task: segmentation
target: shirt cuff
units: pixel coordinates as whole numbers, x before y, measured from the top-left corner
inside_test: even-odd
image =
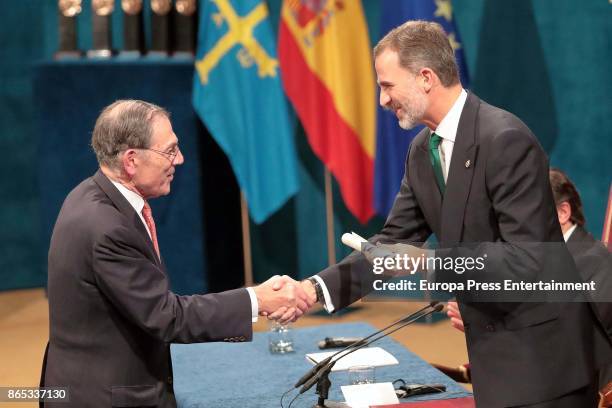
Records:
[[[253,288],[251,287],[247,287],[246,289],[249,295],[251,301],[252,321],[254,323],[258,321],[258,316],[259,310],[256,295]]]
[[[323,279],[318,276],[319,275],[314,275],[313,278],[318,282],[321,287],[323,294],[324,299],[323,305],[325,309],[328,313],[332,313],[335,309],[333,304],[331,300],[331,297]]]

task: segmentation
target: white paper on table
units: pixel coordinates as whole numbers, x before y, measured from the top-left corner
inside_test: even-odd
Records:
[[[341,389],[346,402],[351,408],[367,408],[373,405],[379,405],[398,404],[399,402],[392,384],[393,383],[388,382],[384,383],[364,384],[357,385],[341,386]]]
[[[338,371],[347,370],[351,367],[356,366],[382,366],[395,365],[399,364],[398,360],[391,354],[385,350],[379,347],[367,347],[358,350],[342,358],[336,363],[332,369],[332,371]],[[333,351],[331,352],[324,352],[307,354],[306,359],[312,363],[315,364],[336,353]],[[333,359],[336,360],[347,352],[340,354]]]

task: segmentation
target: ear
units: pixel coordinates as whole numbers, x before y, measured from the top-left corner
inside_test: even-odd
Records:
[[[139,164],[139,160],[138,153],[135,149],[128,149],[122,153],[121,160],[122,167],[124,172],[128,175],[130,179],[134,177]]]
[[[563,201],[565,202],[562,202],[556,207],[560,225],[564,225],[569,222],[572,214],[570,205],[567,201]]]
[[[419,71],[420,76],[419,77],[421,86],[425,92],[429,92],[433,86],[435,81],[438,78],[432,69],[425,67]]]

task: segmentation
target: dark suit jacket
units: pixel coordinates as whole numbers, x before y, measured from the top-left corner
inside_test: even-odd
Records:
[[[371,241],[397,241],[423,243],[433,232],[444,244],[508,242],[500,259],[514,258],[521,263],[530,247],[520,245],[527,242],[563,242],[549,182],[547,157],[528,127],[512,114],[487,104],[470,92],[460,118],[444,199],[437,188],[428,150],[430,131],[425,129],[415,137],[408,154],[405,175],[393,207],[383,229]],[[459,303],[464,322],[476,402],[485,408],[528,404],[551,399],[586,385],[593,379],[595,353],[593,343],[597,340],[602,354],[611,348],[594,325],[592,311],[583,303],[463,303]],[[321,272],[320,276],[330,291],[334,305],[341,308],[353,302],[372,290],[372,281],[377,279],[367,261],[358,253],[353,253],[338,264]],[[521,268],[505,271],[511,277],[518,270],[521,278],[529,280],[539,278],[537,269],[525,261]],[[570,261],[569,255],[563,245],[559,243]]]
[[[598,289],[592,303],[597,316],[604,328],[609,338],[612,339],[612,300],[612,256],[604,245],[596,239],[582,227],[577,226],[567,242],[567,246],[575,261],[577,268],[581,275],[582,279],[586,282],[595,281]],[[600,372],[600,386],[603,386],[612,380],[612,365],[606,365]]]
[[[216,294],[179,296],[171,292],[164,264],[157,258],[153,245],[141,220],[130,204],[100,171],[76,187],[66,198],[54,227],[48,258],[48,289],[50,320],[50,339],[43,366],[42,381],[45,386],[69,386],[70,404],[58,403],[57,407],[133,407],[138,406],[175,407],[169,342],[244,341],[252,339],[251,307],[248,291],[241,289]]]

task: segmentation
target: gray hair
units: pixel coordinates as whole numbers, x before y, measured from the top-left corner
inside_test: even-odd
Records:
[[[118,100],[103,109],[96,121],[92,136],[91,144],[99,164],[117,169],[119,154],[129,148],[149,148],[152,133],[151,122],[155,115],[162,115],[169,119],[169,113],[164,109],[156,105],[140,100]]]
[[[378,57],[383,51],[389,49],[398,53],[400,66],[414,74],[424,67],[432,69],[440,79],[443,86],[447,87],[459,83],[458,69],[453,50],[444,29],[439,23],[416,20],[407,22],[393,29],[380,40],[373,50],[374,58]]]

